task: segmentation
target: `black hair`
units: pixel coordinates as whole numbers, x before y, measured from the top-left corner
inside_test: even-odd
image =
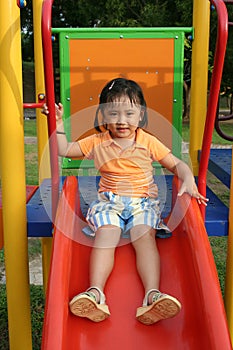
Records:
[[[94,124],[96,131],[102,131],[99,125],[99,112],[101,111],[103,116],[104,105],[108,103],[115,102],[123,96],[129,97],[130,103],[140,105],[143,111],[144,111],[142,119],[139,123],[139,127],[143,127],[147,125],[148,122],[147,107],[141,87],[134,81],[123,78],[117,78],[108,82],[103,89],[100,95],[99,100],[99,105],[96,111],[95,119]]]

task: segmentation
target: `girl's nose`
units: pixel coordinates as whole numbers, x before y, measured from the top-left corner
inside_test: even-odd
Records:
[[[122,113],[123,114],[119,114],[117,122],[119,124],[125,124],[126,122],[126,116]]]

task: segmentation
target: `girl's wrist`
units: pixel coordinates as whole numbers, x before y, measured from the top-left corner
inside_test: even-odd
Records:
[[[57,130],[56,133],[57,134],[59,134],[66,135],[65,131],[61,131]]]

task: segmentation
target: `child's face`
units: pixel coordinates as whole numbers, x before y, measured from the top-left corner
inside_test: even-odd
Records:
[[[106,104],[104,108],[104,121],[107,125],[107,129],[110,131],[112,138],[124,138],[131,139],[135,138],[135,132],[143,116],[143,112],[141,109],[140,105],[132,104],[127,97],[123,97],[118,101]]]

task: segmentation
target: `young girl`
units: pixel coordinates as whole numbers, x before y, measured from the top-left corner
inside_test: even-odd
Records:
[[[101,175],[99,187],[98,200],[91,204],[87,214],[87,222],[95,232],[95,239],[90,260],[90,287],[84,292],[74,297],[69,303],[71,312],[78,316],[87,318],[96,322],[106,319],[110,314],[104,294],[105,285],[114,265],[114,253],[120,239],[122,231],[129,231],[132,244],[135,250],[137,269],[142,281],[145,291],[145,296],[142,307],[137,308],[136,318],[147,326],[163,319],[173,317],[181,310],[181,304],[177,299],[159,291],[160,273],[160,260],[155,239],[155,234],[160,222],[160,213],[157,187],[153,179],[152,161],[157,161],[181,179],[182,185],[178,194],[180,196],[185,192],[196,198],[199,203],[206,205],[207,199],[198,192],[192,173],[188,166],[172,154],[158,139],[142,130],[147,123],[147,109],[142,90],[136,82],[121,78],[116,78],[108,83],[101,92],[99,106],[96,112],[95,125],[99,131],[98,119],[102,119],[101,132],[83,139],[76,142],[67,142],[62,120],[63,110],[62,104],[56,105],[57,125],[57,135],[59,154],[64,157],[78,157],[83,156],[94,160],[95,164]],[[48,113],[46,105],[43,113]]]

